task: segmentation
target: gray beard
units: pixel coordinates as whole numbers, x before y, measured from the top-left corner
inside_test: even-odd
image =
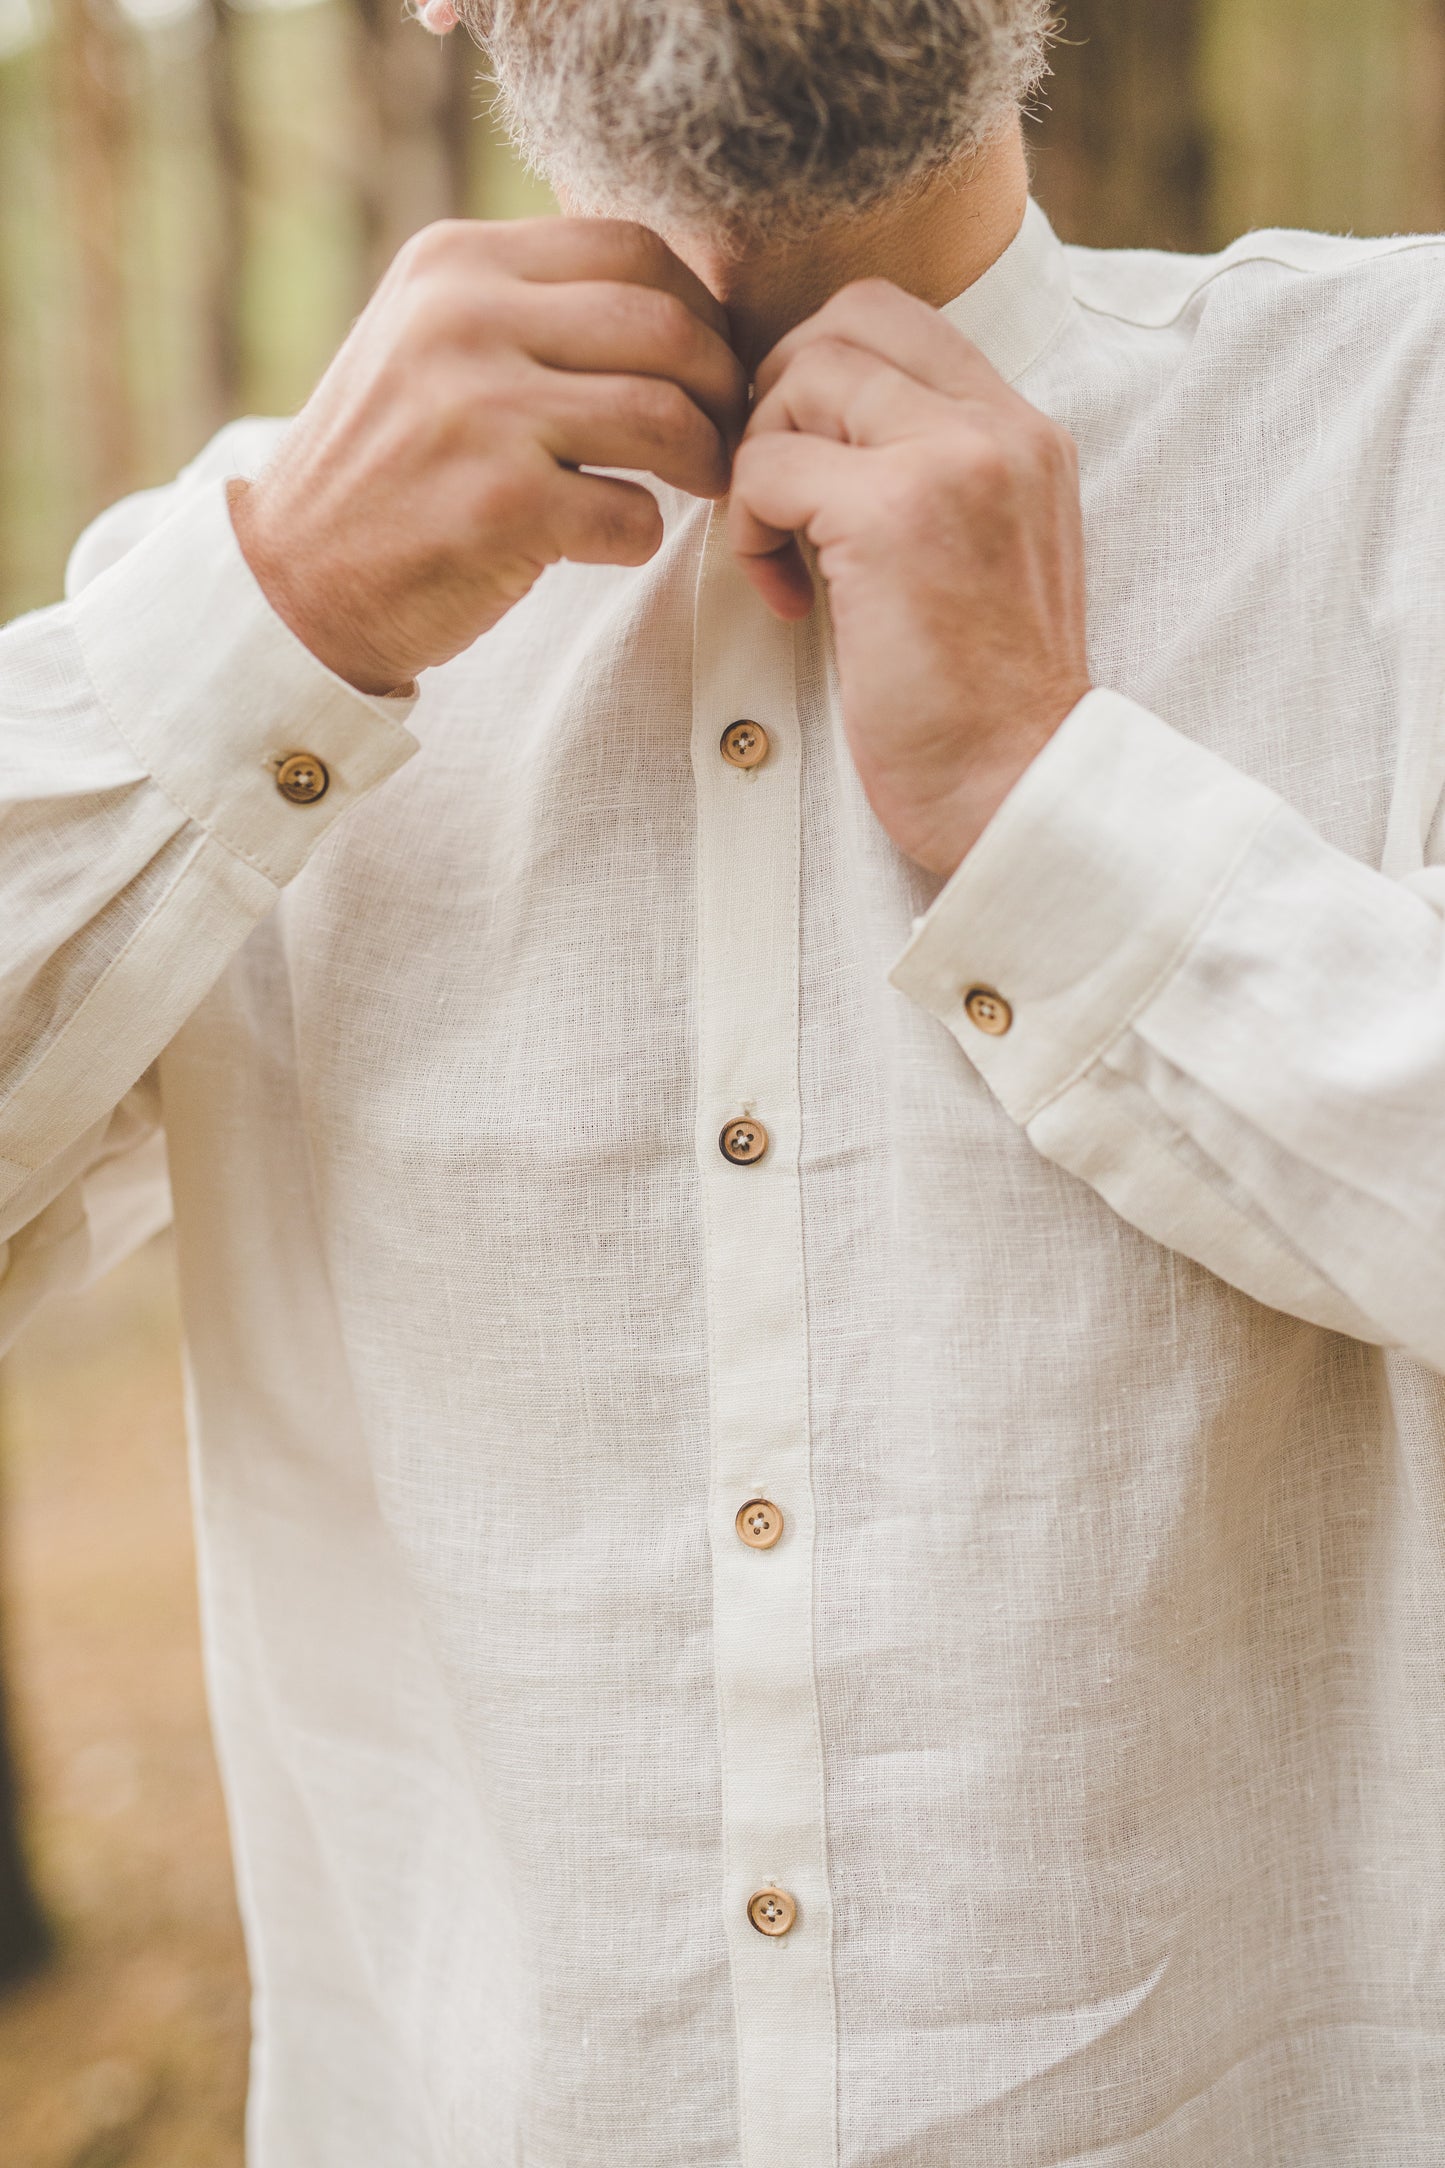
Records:
[[[459,0],[464,21],[491,58],[501,116],[522,155],[580,210],[638,219],[672,233],[705,233],[715,243],[798,237],[918,184],[993,136],[1043,78],[1053,0]]]

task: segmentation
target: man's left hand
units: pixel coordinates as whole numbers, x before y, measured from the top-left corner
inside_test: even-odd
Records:
[[[806,617],[814,596],[796,536],[812,543],[831,604],[846,733],[863,785],[881,823],[906,855],[941,877],[951,875],[1025,768],[1091,686],[1086,658],[1083,544],[1076,451],[1069,435],[1011,390],[974,346],[925,303],[880,280],[848,286],[774,348],[758,372],[756,404],[734,466],[729,518],[732,546],[763,599],[783,619]]]

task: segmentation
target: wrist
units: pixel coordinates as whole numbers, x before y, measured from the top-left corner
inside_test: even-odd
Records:
[[[1086,678],[1047,705],[1048,722],[1013,728],[1006,737],[966,747],[945,765],[934,763],[902,773],[885,771],[862,774],[865,790],[882,825],[906,856],[945,882],[956,872],[1028,768],[1090,689]]]
[[[930,798],[912,809],[902,833],[884,821],[905,854],[938,878],[948,881],[970,852],[1032,760],[1032,753],[998,766],[975,765],[952,789],[940,787]]]
[[[262,503],[253,484],[240,476],[227,482],[227,502],[238,545],[267,602],[297,638],[327,668],[359,692],[378,698],[415,691],[406,671],[391,664],[345,620],[343,611],[326,608],[296,576],[293,560],[271,542],[262,513]]]

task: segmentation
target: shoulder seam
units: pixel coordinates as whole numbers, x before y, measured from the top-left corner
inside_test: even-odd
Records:
[[[1111,308],[1074,290],[1073,299],[1078,307],[1090,314],[1148,329],[1166,329],[1177,323],[1197,296],[1233,270],[1257,264],[1269,264],[1304,278],[1321,275],[1336,266],[1300,263],[1278,250],[1263,248],[1228,255],[1230,260],[1218,262],[1187,290],[1170,317],[1151,317],[1117,307]],[[1382,257],[1421,249],[1445,247],[1445,233],[1382,237],[1375,252]],[[1338,238],[1357,240],[1363,237],[1346,236]]]

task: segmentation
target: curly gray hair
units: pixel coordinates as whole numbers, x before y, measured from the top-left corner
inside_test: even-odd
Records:
[[[707,231],[718,239],[801,233],[918,183],[983,141],[1034,92],[1045,73],[1052,0],[455,0],[463,20],[491,59],[501,115],[521,153],[580,208],[642,218],[676,232]]]

